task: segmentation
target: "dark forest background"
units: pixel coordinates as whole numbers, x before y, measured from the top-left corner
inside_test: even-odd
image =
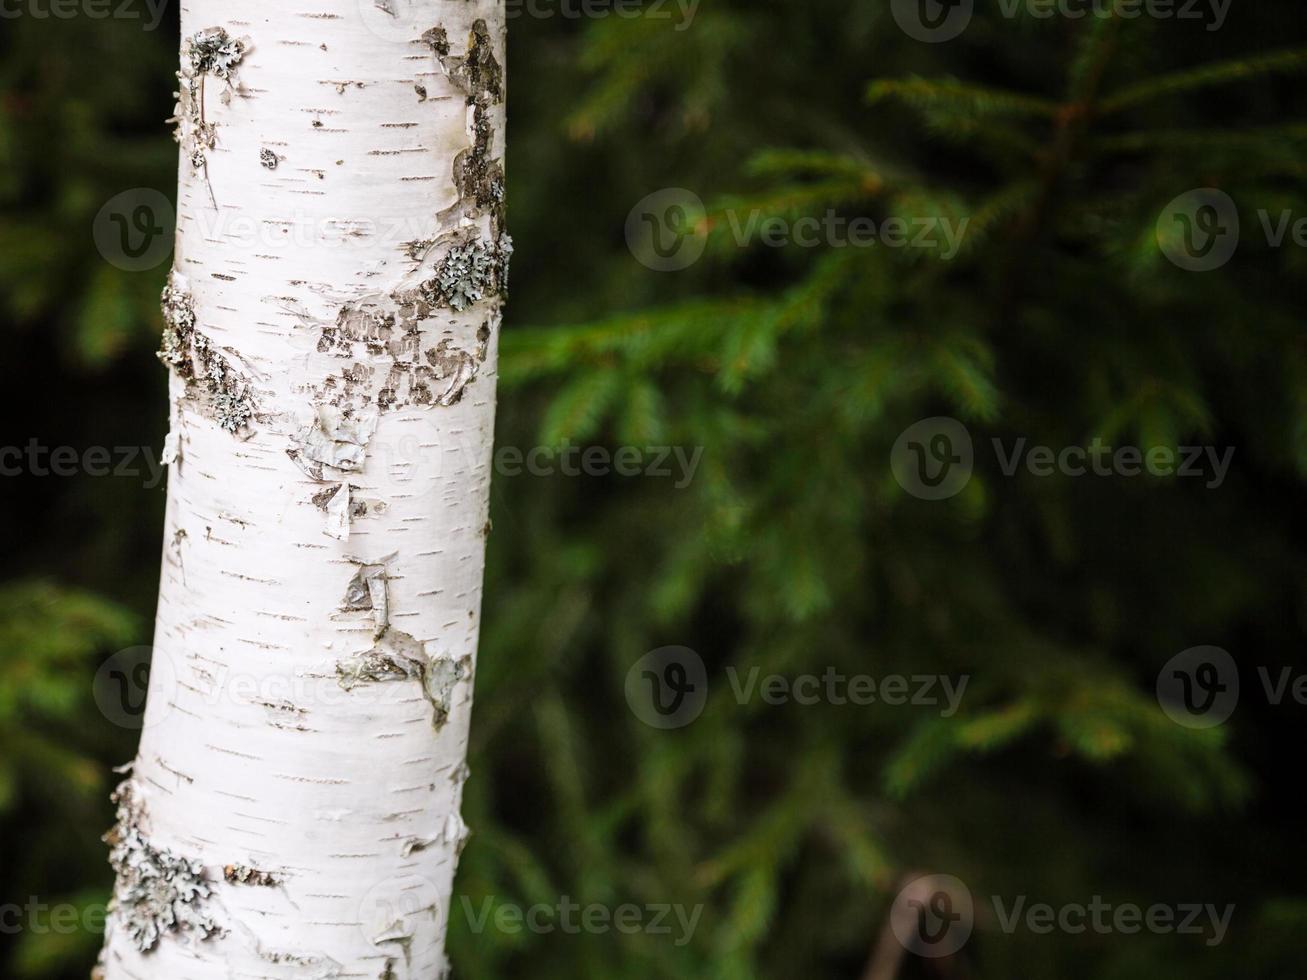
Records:
[[[457,975],[470,978],[861,978],[903,881],[922,871],[957,876],[976,897],[975,936],[956,956],[902,962],[899,977],[1283,978],[1301,973],[1307,866],[1296,786],[1305,707],[1268,697],[1258,672],[1304,671],[1307,389],[1303,246],[1268,241],[1259,212],[1305,218],[1307,20],[1298,3],[1242,3],[1204,17],[1039,16],[1041,5],[982,4],[956,39],[923,42],[900,25],[914,7],[877,0],[705,0],[689,20],[671,4],[635,19],[518,16],[509,29],[509,223],[517,245],[504,341],[498,439],[503,446],[703,447],[689,485],[658,476],[497,476],[466,818],[474,831],[456,887],[472,904],[671,903],[705,908],[688,944],[657,934],[476,932],[455,913],[449,944]],[[37,17],[25,0],[0,18],[0,316],[3,322],[2,446],[161,447],[168,422],[158,300],[168,264],[127,272],[98,252],[92,230],[105,203],[136,187],[173,195],[178,154],[168,132],[178,43],[175,8],[151,31],[141,18]],[[96,706],[94,676],[117,650],[149,644],[166,492],[143,477],[36,476],[26,464],[0,479],[0,903],[102,906],[112,882],[99,836],[111,822],[112,767],[132,757],[136,735]],[[1234,904],[1230,931],[1218,946],[1192,935],[1003,932],[989,895],[1051,903]],[[768,674],[969,676],[958,713],[921,706],[737,703],[727,670]],[[1006,474],[991,444],[1236,449],[1221,485],[1176,475]],[[962,249],[742,244],[731,227],[750,217],[827,215],[969,221]],[[627,703],[626,675],[650,650],[688,646],[704,661],[709,699],[699,719],[673,731],[649,727]],[[1241,679],[1240,703],[1223,725],[1178,724],[1158,704],[1157,678],[1180,652],[1208,644],[1230,651]],[[920,419],[955,418],[974,440],[974,473],[953,497],[928,501],[893,459],[901,434]],[[86,977],[100,942],[94,928],[45,929],[24,911],[0,954],[0,974],[20,980]],[[626,233],[636,203],[663,188],[683,188],[650,212],[668,241],[705,254],[680,272],[651,270]],[[1229,261],[1205,272],[1203,236],[1232,233],[1232,212],[1186,194],[1203,187],[1227,194],[1241,230]]]

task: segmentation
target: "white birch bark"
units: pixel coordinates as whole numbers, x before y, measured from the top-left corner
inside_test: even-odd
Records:
[[[207,980],[211,978],[437,978],[446,971],[443,941],[453,875],[467,832],[459,816],[481,603],[500,315],[510,245],[502,227],[504,10],[499,0],[185,0],[177,128],[181,151],[176,261],[164,302],[167,325],[161,356],[173,373],[167,525],[149,699],[138,757],[118,794],[119,824],[108,836],[118,880],[98,975],[108,980]]]

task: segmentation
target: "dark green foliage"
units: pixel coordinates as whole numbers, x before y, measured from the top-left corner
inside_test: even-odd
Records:
[[[514,21],[510,55],[509,222],[517,247],[509,325],[502,340],[500,445],[702,446],[702,459],[688,487],[663,478],[498,477],[466,814],[473,829],[452,914],[451,954],[463,978],[860,978],[902,877],[921,869],[959,875],[975,893],[1053,902],[1234,902],[1232,932],[1217,949],[1187,936],[1003,935],[989,914],[949,977],[1276,978],[1295,973],[1307,908],[1292,782],[1303,707],[1266,705],[1254,670],[1299,662],[1304,622],[1302,481],[1307,475],[1307,355],[1300,321],[1304,250],[1268,247],[1256,212],[1304,209],[1302,97],[1307,38],[1300,16],[1271,6],[1238,5],[1217,33],[1177,21],[1006,17],[984,9],[961,39],[931,46],[907,39],[880,2],[708,0],[683,32],[674,20]],[[1081,447],[1097,437],[1112,445],[1237,447],[1230,475],[1218,489],[1180,478],[1005,475],[989,440]],[[957,715],[922,708],[737,704],[727,672],[970,675]],[[969,221],[956,258],[931,249],[739,246],[731,219],[826,215]],[[558,904],[563,895],[578,903],[705,906],[691,943],[665,936],[474,931],[468,919],[500,905]],[[1227,647],[1243,667],[1245,700],[1227,726],[1199,732],[1172,724],[1153,697],[1158,670],[1177,652],[1202,643]],[[647,651],[676,643],[696,648],[707,664],[711,695],[702,717],[683,730],[656,732],[634,717],[622,695],[627,672]],[[1210,185],[1237,201],[1245,234],[1235,259],[1214,273],[1187,273],[1166,260],[1155,235],[1159,214],[1178,194]],[[621,228],[636,201],[661,187],[688,187],[707,202],[705,258],[682,273],[649,272],[625,248]],[[941,503],[914,499],[891,476],[890,450],[907,425],[940,414],[963,421],[976,443],[976,472],[962,494]],[[100,275],[125,294],[154,277],[87,272],[54,289],[6,279],[6,313],[76,340],[69,304]],[[0,223],[0,237],[42,223],[67,191],[35,196],[26,182],[87,180],[75,159],[51,177],[28,158],[0,173],[0,188],[34,213]],[[75,115],[78,96],[24,74],[7,60],[0,93],[38,91],[88,141],[108,106]],[[0,153],[30,153],[31,126],[0,115]],[[140,359],[159,324],[127,313]],[[85,239],[43,228],[54,244],[88,263]],[[166,72],[140,73],[130,98],[168,86]],[[53,560],[29,543],[21,555],[40,569]],[[84,230],[101,196],[68,219]],[[135,42],[161,64],[162,38]],[[154,545],[159,521],[136,532]]]

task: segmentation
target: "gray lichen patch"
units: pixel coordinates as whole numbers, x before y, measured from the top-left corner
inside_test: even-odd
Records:
[[[187,290],[184,278],[173,272],[162,294],[162,311],[165,324],[159,355],[160,360],[186,382],[188,396],[193,397],[203,414],[213,419],[225,430],[235,433],[247,428],[256,416],[256,407],[251,387],[227,357],[217,349],[210,338],[198,330],[193,298]]]
[[[209,74],[226,81],[230,80],[236,68],[245,56],[246,46],[242,40],[232,38],[223,27],[212,27],[197,32],[188,39],[186,52],[193,75]]]
[[[454,658],[431,654],[432,643],[425,643],[406,633],[389,627],[377,641],[373,648],[337,664],[338,683],[346,692],[363,683],[419,681],[425,697],[433,708],[433,726],[438,733],[447,722],[453,706],[453,698],[457,685],[472,676],[471,657]]]
[[[281,882],[277,877],[270,873],[242,865],[229,864],[224,867],[224,878],[228,883],[238,885],[247,885],[257,887],[277,887]]]
[[[144,806],[135,799],[132,783],[128,781],[120,785],[112,797],[118,806],[116,827],[103,838],[111,846],[110,863],[117,875],[110,915],[114,928],[123,928],[137,949],[143,953],[151,952],[166,934],[178,934],[206,939],[223,931],[207,908],[212,891],[200,861],[179,856],[151,844],[143,834]]]
[[[183,148],[192,166],[197,170],[207,170],[207,152],[217,146],[217,131],[215,125],[207,121],[205,106],[205,78],[212,77],[224,82],[227,87],[222,96],[225,103],[230,101],[235,72],[248,52],[248,46],[243,40],[232,38],[223,27],[212,27],[197,32],[184,40],[182,54],[183,67],[177,76],[181,84],[177,94],[178,102],[171,122],[176,123],[175,139]]]
[[[423,300],[434,306],[445,306],[459,313],[488,296],[501,294],[507,291],[509,275],[509,265],[513,249],[511,237],[505,233],[492,243],[478,238],[452,246],[442,260],[434,276],[419,287],[419,292]]]

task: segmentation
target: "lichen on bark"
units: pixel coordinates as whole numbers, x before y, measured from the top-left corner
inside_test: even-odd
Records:
[[[441,261],[435,276],[423,283],[419,290],[422,298],[433,306],[445,306],[460,313],[485,297],[507,292],[510,259],[513,252],[511,237],[502,233],[496,242],[487,242],[477,238],[452,246]]]
[[[279,879],[272,874],[251,867],[240,865],[226,865],[224,869],[224,880],[230,884],[239,885],[247,885],[257,887],[277,887],[280,883]]]
[[[128,779],[114,792],[113,801],[118,805],[116,826],[103,839],[111,845],[110,862],[117,875],[110,911],[110,926],[125,930],[138,950],[144,954],[152,951],[163,937],[170,934],[194,935],[203,940],[223,931],[207,908],[212,892],[201,861],[176,855],[149,842],[142,829],[146,819],[143,805],[136,799],[133,784]]]
[[[185,382],[188,396],[192,396],[201,412],[229,432],[237,433],[247,428],[256,416],[256,407],[251,386],[226,356],[218,350],[210,338],[198,329],[194,302],[183,277],[173,271],[162,293],[162,311],[165,325],[158,357]]]
[[[311,389],[314,403],[353,413],[374,405],[383,413],[405,407],[447,407],[458,403],[488,357],[492,323],[487,319],[477,331],[475,348],[467,351],[446,335],[433,345],[426,335],[441,322],[439,310],[464,313],[474,305],[502,295],[507,285],[512,243],[506,234],[491,244],[480,239],[473,228],[451,237],[452,243],[430,269],[430,275],[415,286],[347,302],[339,309],[335,321],[323,326],[315,351],[347,363]]]
[[[198,171],[207,169],[207,152],[217,146],[217,130],[215,125],[207,120],[204,102],[206,77],[211,76],[225,82],[228,88],[223,92],[224,103],[230,101],[235,72],[248,51],[247,42],[232,38],[223,27],[210,27],[187,37],[183,45],[183,69],[176,74],[180,83],[174,117],[169,121],[176,124],[175,138],[184,150],[191,165]]]

